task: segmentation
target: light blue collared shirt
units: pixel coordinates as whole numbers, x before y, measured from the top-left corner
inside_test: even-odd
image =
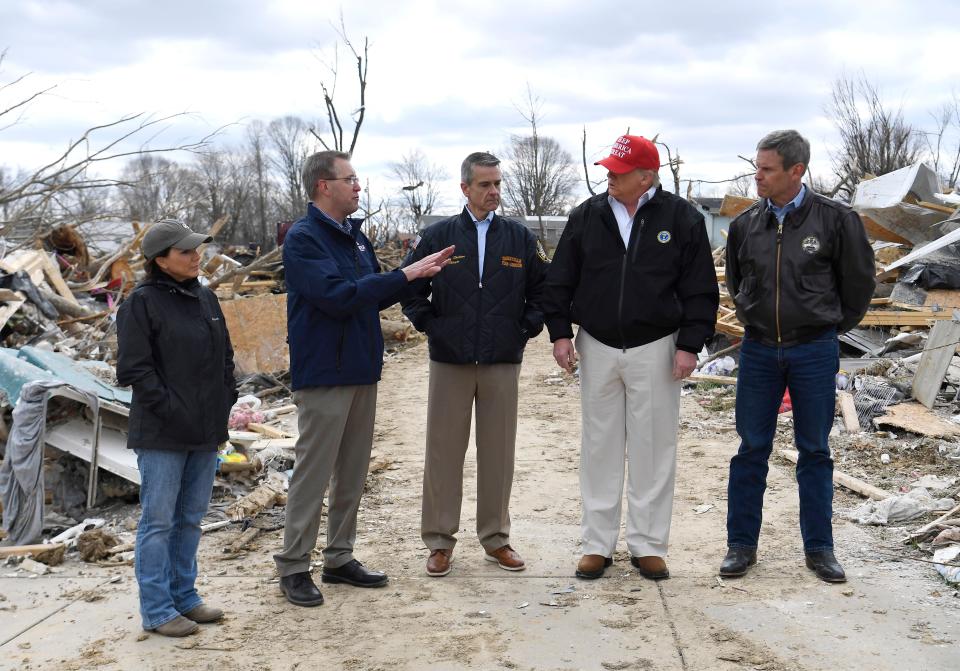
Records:
[[[625,205],[613,197],[608,194],[608,201],[615,216],[622,239],[625,247],[629,247],[629,240],[632,227],[633,219],[630,215]],[[637,211],[647,203],[656,193],[657,186],[652,186],[648,191],[642,194],[638,202]]]
[[[468,206],[466,209],[477,228],[478,238],[479,276],[482,282],[483,269],[485,252],[485,243],[488,230],[494,216],[494,211],[490,211],[483,220],[478,220]]]
[[[804,184],[801,184],[801,188],[796,197],[781,208],[776,206],[769,198],[768,203],[769,207],[777,218],[778,223],[782,224],[787,213],[788,213],[799,208],[805,195],[806,188]]]

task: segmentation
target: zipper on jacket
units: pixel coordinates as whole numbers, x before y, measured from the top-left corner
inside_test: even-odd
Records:
[[[629,256],[629,249],[625,248],[622,261],[619,298],[618,303],[618,328],[621,339],[622,352],[626,354],[626,342],[623,329],[622,319],[628,256]],[[644,228],[645,220],[641,217],[635,239],[634,260],[635,263],[640,243],[640,239]]]
[[[777,335],[777,343],[781,344],[780,308],[780,297],[781,293],[780,289],[781,279],[780,275],[781,265],[782,233],[783,235],[783,221],[778,221],[777,242],[776,269],[776,289],[775,316]]]
[[[483,286],[481,277],[478,285],[479,289],[477,299],[477,314],[474,356],[476,366],[479,365],[479,348],[482,313],[482,292]]]

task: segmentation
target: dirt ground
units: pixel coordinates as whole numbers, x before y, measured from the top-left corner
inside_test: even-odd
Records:
[[[462,528],[451,575],[437,579],[424,574],[425,551],[418,534],[427,379],[426,346],[420,345],[389,358],[380,387],[374,459],[387,466],[372,477],[359,516],[358,559],[391,575],[388,587],[369,591],[341,585],[321,585],[327,604],[315,609],[294,608],[280,596],[271,556],[281,545],[282,530],[262,534],[244,555],[225,559],[222,550],[240,535],[236,527],[204,535],[200,559],[200,594],[227,612],[225,620],[183,640],[168,639],[141,631],[132,567],[106,568],[69,562],[48,575],[29,578],[11,568],[0,569],[0,667],[31,669],[346,669],[355,671],[437,669],[653,669],[672,670],[959,669],[960,599],[927,564],[908,558],[899,542],[903,529],[871,529],[836,520],[837,554],[847,569],[849,583],[829,586],[804,567],[797,521],[797,492],[791,464],[776,460],[771,467],[758,565],[742,580],[720,581],[715,574],[725,549],[726,464],[738,445],[726,393],[684,395],[668,582],[652,583],[633,573],[623,542],[605,579],[581,582],[572,576],[579,553],[579,395],[577,386],[557,375],[546,337],[530,343],[522,374],[517,463],[512,503],[513,545],[527,560],[528,570],[510,574],[485,561],[474,533],[475,453],[468,451]],[[838,491],[837,510],[860,503],[858,497]]]

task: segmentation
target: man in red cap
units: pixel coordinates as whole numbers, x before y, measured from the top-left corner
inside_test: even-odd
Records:
[[[670,577],[664,558],[667,551],[674,487],[680,382],[694,370],[697,354],[713,334],[718,304],[718,287],[703,216],[685,200],[660,188],[659,155],[654,143],[640,136],[624,135],[617,139],[608,157],[596,163],[608,169],[608,191],[585,200],[571,212],[547,275],[543,308],[557,364],[571,373],[579,354],[581,365],[582,430],[580,480],[582,499],[582,553],[575,575],[587,579],[600,578],[611,563],[619,534],[625,458],[628,465],[626,539],[633,565],[643,577],[655,580]],[[572,323],[580,325],[574,347]]]

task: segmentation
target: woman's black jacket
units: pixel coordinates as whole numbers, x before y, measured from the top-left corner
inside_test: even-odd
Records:
[[[194,279],[178,282],[164,274],[141,281],[121,306],[117,314],[118,348],[117,376],[119,384],[133,387],[133,399],[129,422],[128,447],[132,449],[159,449],[181,451],[215,451],[228,437],[227,422],[230,410],[237,397],[234,373],[233,351],[223,315],[215,294]]]

